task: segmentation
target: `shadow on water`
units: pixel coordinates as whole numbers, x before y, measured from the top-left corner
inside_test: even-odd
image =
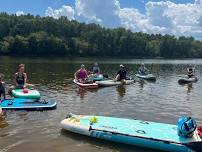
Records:
[[[115,151],[124,152],[154,152],[158,152],[157,150],[153,150],[145,148],[133,146],[124,144],[118,143],[113,142],[99,139],[95,138],[92,138],[87,136],[74,133],[68,131],[63,129],[61,129],[61,136],[65,138],[68,138],[77,142],[79,141],[80,142],[85,143],[96,146],[98,148],[100,147],[102,149],[104,148],[111,149],[112,152],[117,152]]]

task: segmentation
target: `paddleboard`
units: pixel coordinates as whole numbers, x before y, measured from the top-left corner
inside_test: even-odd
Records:
[[[149,148],[159,150],[177,152],[183,152],[200,151],[202,147],[202,142],[196,130],[191,138],[185,138],[178,136],[177,131],[177,125],[168,124],[145,121],[133,119],[129,119],[109,117],[99,116],[92,116],[78,115],[68,114],[67,118],[61,121],[61,125],[63,129],[68,130],[68,131],[101,139],[132,145]]]
[[[26,99],[18,98],[15,98],[11,99],[7,99],[1,100],[0,105],[0,107],[4,110],[10,109],[17,110],[45,110],[57,108],[56,107],[57,104],[56,101],[49,100],[45,101],[47,100],[42,100]]]
[[[89,76],[89,79],[93,81],[100,81],[104,79],[104,78],[103,74],[93,74]]]
[[[12,89],[12,94],[15,98],[19,98],[32,99],[39,99],[41,96],[39,92],[39,91],[32,89],[34,90],[30,89],[14,89],[13,91]]]
[[[81,83],[74,79],[73,82],[79,86],[80,87],[88,89],[94,89],[98,88],[98,84],[93,82],[91,83]]]
[[[126,85],[128,85],[134,83],[134,80],[128,80],[122,81],[108,80],[104,80],[102,81],[96,81],[96,83],[100,86],[106,87],[109,86]]]
[[[181,84],[190,83],[197,82],[198,81],[197,77],[192,77],[194,78],[182,78],[178,80],[178,83]]]
[[[149,74],[145,75],[136,74],[136,78],[137,77],[141,79],[147,80],[151,80],[155,81],[156,79],[156,78],[153,74]]]

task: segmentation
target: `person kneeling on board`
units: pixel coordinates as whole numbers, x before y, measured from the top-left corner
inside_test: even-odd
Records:
[[[145,64],[143,62],[139,68],[138,73],[141,75],[147,75],[149,71],[145,66]]]
[[[189,78],[191,78],[195,76],[195,68],[191,66],[193,65],[188,65],[187,72],[188,79]]]
[[[11,88],[9,90],[9,94],[11,94],[11,91],[14,89],[23,89],[27,87],[33,88],[34,86],[34,85],[27,83],[27,74],[25,72],[25,66],[24,64],[20,64],[18,68],[18,72],[16,74],[15,72],[14,80],[15,86],[11,86]]]
[[[96,75],[100,74],[100,68],[97,62],[95,62],[93,68],[93,74],[97,74]]]
[[[86,65],[82,64],[80,69],[76,71],[74,75],[75,79],[81,83],[85,83],[87,78],[88,78],[88,73],[86,69],[85,70],[85,66]]]
[[[127,73],[125,69],[124,65],[121,64],[120,67],[119,71],[118,71],[116,76],[115,79],[117,81],[125,81],[126,79],[126,73]]]

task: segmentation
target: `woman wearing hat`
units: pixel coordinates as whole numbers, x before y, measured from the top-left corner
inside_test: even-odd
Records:
[[[115,80],[118,81],[126,80],[126,71],[124,65],[121,64],[120,67],[119,71],[117,73]]]
[[[85,66],[86,65],[82,64],[80,69],[76,71],[74,75],[75,79],[82,83],[84,83],[88,76],[88,72],[86,71]]]

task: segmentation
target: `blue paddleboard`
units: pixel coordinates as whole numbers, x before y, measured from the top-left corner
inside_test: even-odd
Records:
[[[5,99],[0,101],[0,107],[4,110],[8,109],[19,110],[45,110],[57,108],[56,107],[57,104],[56,101],[48,100],[49,101],[43,100],[26,99],[16,98],[12,98],[14,99]]]

